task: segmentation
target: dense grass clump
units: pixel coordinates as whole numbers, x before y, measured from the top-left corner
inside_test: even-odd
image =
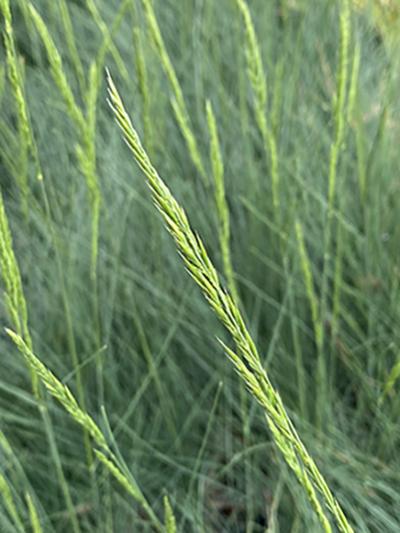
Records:
[[[0,0],[2,43],[0,50],[0,279],[1,283],[0,432],[0,532],[180,531],[276,532],[397,532],[400,528],[399,410],[400,348],[398,185],[400,123],[398,118],[399,46],[398,31],[400,16],[395,2],[254,0],[188,1],[122,0]]]

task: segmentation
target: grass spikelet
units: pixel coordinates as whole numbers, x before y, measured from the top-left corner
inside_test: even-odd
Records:
[[[39,516],[31,495],[27,492],[26,497],[26,498],[29,514],[32,531],[32,533],[43,533],[43,530],[41,526]]]
[[[210,157],[214,180],[215,188],[215,199],[218,217],[219,240],[225,275],[229,289],[236,303],[239,301],[238,293],[234,276],[234,272],[232,264],[230,246],[230,222],[229,211],[225,195],[224,172],[224,166],[219,142],[217,125],[212,107],[211,102],[207,100],[206,109],[207,119],[210,138]]]
[[[193,163],[200,175],[206,185],[208,185],[208,177],[204,167],[196,139],[191,126],[191,123],[185,102],[180,84],[169,56],[156,18],[151,0],[142,0],[149,29],[158,54],[165,73],[170,84],[173,96],[171,100],[176,119],[186,142]]]
[[[53,40],[42,18],[33,6],[33,5],[29,3],[30,14],[45,47],[50,64],[53,78],[66,104],[69,114],[77,127],[79,132],[82,133],[85,129],[85,119],[82,112],[76,102],[71,88],[65,75],[61,57]]]
[[[30,146],[32,141],[28,115],[23,90],[23,86],[14,41],[11,12],[10,7],[9,0],[0,0],[0,6],[4,19],[4,42],[6,54],[6,59],[9,79],[13,90],[17,106],[18,112],[19,123],[22,135],[28,147]]]
[[[94,450],[97,458],[128,493],[138,502],[142,505],[151,519],[157,531],[163,531],[162,526],[138,486],[134,480],[130,480],[122,473],[121,469],[117,466],[113,457],[109,459],[105,454],[98,450]]]
[[[28,327],[27,307],[23,291],[20,272],[13,248],[12,239],[4,206],[2,195],[0,191],[0,260],[1,272],[5,287],[5,298],[7,309],[10,315],[12,325],[15,329],[24,339],[27,345],[31,348],[32,342]],[[37,391],[37,384],[33,377],[33,388]]]
[[[349,46],[350,42],[350,13],[349,0],[341,0],[340,4],[341,8],[340,17],[340,36],[339,59],[337,78],[337,89],[334,103],[335,137],[331,150],[329,172],[328,213],[328,217],[332,219],[335,198],[337,174],[337,170],[340,152],[343,147],[346,121],[346,91],[348,80]]]
[[[389,373],[385,384],[384,389],[379,401],[382,403],[383,399],[388,395],[390,394],[399,378],[400,378],[400,358],[394,365]]]
[[[88,191],[91,210],[91,222],[92,226],[91,237],[91,278],[96,279],[98,249],[99,227],[101,200],[101,195],[96,167],[96,145],[95,141],[96,135],[96,113],[98,92],[99,86],[98,81],[98,71],[96,63],[94,62],[90,66],[89,81],[89,89],[86,96],[86,103],[87,107],[86,118],[86,125],[83,134],[82,145],[77,147],[77,154],[82,173],[85,178]]]
[[[165,533],[176,533],[177,529],[175,517],[167,495],[165,495],[163,499],[164,507],[164,515],[165,529]]]
[[[29,195],[28,170],[27,165],[29,152],[32,146],[32,134],[30,126],[29,117],[24,94],[24,88],[23,79],[15,47],[11,13],[9,0],[0,0],[0,10],[3,15],[5,23],[3,32],[8,76],[13,91],[17,109],[18,128],[20,141],[20,162],[19,167],[16,173],[16,179],[19,189],[21,197],[21,203],[23,212],[27,217],[28,211],[28,199]]]
[[[255,119],[263,140],[266,151],[270,159],[270,163],[271,167],[272,197],[275,214],[279,218],[280,206],[279,190],[280,184],[277,144],[272,125],[270,126],[267,121],[268,103],[268,90],[265,71],[263,65],[260,48],[252,20],[248,5],[244,0],[235,0],[243,18],[246,37],[246,47],[247,69],[248,75],[254,98]]]
[[[231,334],[236,346],[237,353],[225,346],[226,352],[233,363],[241,379],[246,383],[252,394],[262,406],[272,429],[275,440],[278,431],[280,443],[277,442],[279,449],[286,448],[285,459],[295,453],[300,469],[306,472],[315,493],[319,495],[332,514],[339,529],[343,532],[349,533],[353,530],[315,463],[303,444],[287,414],[279,394],[273,386],[261,362],[256,346],[247,329],[240,311],[230,294],[221,286],[216,270],[209,257],[202,241],[191,229],[185,212],[175,199],[151,163],[132,124],[110,75],[108,74],[109,100],[117,122],[123,133],[125,141],[132,152],[138,165],[145,175],[155,204],[176,244],[187,270],[201,289],[206,299],[220,320]],[[326,530],[327,518],[320,515],[320,510],[312,499],[309,500]],[[305,491],[309,494],[309,484],[295,472]],[[288,463],[293,470],[293,464]]]
[[[32,351],[19,335],[9,329],[5,329],[7,333],[11,338],[23,356],[27,364],[32,371],[40,380],[51,395],[61,404],[77,423],[86,429],[98,446],[108,450],[108,445],[101,431],[91,417],[84,411],[80,408],[76,400],[67,386],[63,385],[49,369],[34,355]]]

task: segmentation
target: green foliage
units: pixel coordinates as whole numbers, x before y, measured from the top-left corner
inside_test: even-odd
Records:
[[[398,533],[400,525],[399,402],[400,299],[398,169],[400,165],[398,99],[399,48],[395,2],[339,0],[215,1],[105,0],[0,0],[0,192],[0,430],[0,531],[66,532],[157,531],[295,532],[348,531]],[[127,140],[150,183],[158,211],[154,209],[140,169],[135,166],[110,112],[104,80],[107,67],[124,99],[124,108],[114,88],[111,98]],[[163,225],[168,226],[188,271],[201,290],[187,276]]]

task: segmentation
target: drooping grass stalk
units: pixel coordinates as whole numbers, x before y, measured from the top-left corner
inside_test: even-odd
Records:
[[[142,101],[142,112],[143,132],[144,144],[150,154],[152,151],[153,135],[152,128],[152,123],[150,115],[150,89],[148,81],[147,71],[140,27],[135,26],[133,30],[134,39],[136,75],[138,82],[139,91]]]
[[[0,262],[1,272],[5,287],[5,299],[8,312],[13,326],[28,348],[32,349],[32,342],[28,324],[28,319],[27,308],[22,286],[20,273],[18,265],[13,249],[11,234],[9,229],[8,220],[5,212],[1,191],[0,193]],[[72,527],[74,533],[80,533],[80,530],[71,496],[62,467],[60,458],[54,435],[53,429],[46,404],[42,401],[42,397],[39,386],[38,377],[30,368],[32,387],[36,399],[39,403],[39,410],[42,417],[49,444],[50,450],[69,513]]]
[[[234,274],[231,256],[230,235],[230,221],[229,210],[225,195],[224,168],[222,156],[220,148],[217,125],[212,106],[210,101],[207,101],[206,108],[207,119],[210,138],[210,157],[215,187],[215,200],[218,219],[218,228],[220,248],[222,257],[224,274],[226,278],[227,284],[236,304],[240,303]]]
[[[38,513],[33,500],[30,494],[26,493],[26,498],[29,514],[32,531],[32,533],[43,533],[43,529],[42,529]]]
[[[270,160],[270,167],[272,190],[272,200],[276,219],[279,220],[280,214],[280,181],[277,144],[274,132],[273,125],[267,121],[268,105],[268,93],[267,80],[263,65],[260,47],[258,41],[248,5],[245,0],[235,0],[243,18],[246,37],[246,46],[247,72],[253,94],[254,104],[255,119],[263,140],[266,152]]]
[[[177,529],[175,517],[171,506],[167,495],[165,495],[163,500],[164,506],[164,517],[165,533],[177,533]]]
[[[67,45],[72,62],[78,82],[82,97],[86,92],[86,83],[84,71],[82,63],[77,46],[72,23],[68,6],[66,0],[60,0],[59,7]]]
[[[194,134],[181,87],[174,68],[169,56],[153,9],[152,0],[142,0],[150,33],[160,60],[166,76],[169,82],[173,96],[171,100],[176,119],[186,142],[190,156],[195,167],[206,185],[209,183],[208,176],[205,170],[195,135]]]
[[[321,290],[320,313],[322,322],[326,319],[328,304],[329,280],[332,271],[331,262],[331,253],[335,204],[336,200],[338,166],[345,139],[347,118],[346,105],[346,96],[348,81],[348,71],[350,36],[350,9],[349,0],[340,0],[340,34],[339,57],[337,73],[337,85],[334,103],[334,111],[335,133],[330,152],[328,186],[328,196],[327,215],[324,230],[323,242],[324,248]],[[317,393],[317,426],[321,429],[323,417],[322,405],[326,405],[327,379],[327,363],[324,348],[325,329],[322,327],[322,339],[316,339],[318,352],[318,366],[320,373],[319,389]]]
[[[86,4],[90,13],[101,32],[104,40],[107,44],[107,49],[109,49],[122,76],[125,80],[129,80],[129,74],[127,70],[126,66],[119,52],[112,39],[110,31],[106,24],[102,18],[100,13],[94,0],[86,0]],[[127,5],[127,1],[125,0],[125,4]]]
[[[28,113],[24,93],[22,75],[17,55],[14,39],[11,13],[9,0],[0,0],[0,11],[3,15],[4,19],[4,30],[3,34],[8,76],[14,95],[17,108],[17,119],[19,138],[19,164],[15,175],[21,199],[22,210],[25,216],[28,217],[29,188],[28,159],[30,150],[32,143],[32,138]]]
[[[57,378],[40,360],[32,351],[24,341],[21,336],[6,328],[7,333],[20,351],[29,367],[46,389],[62,406],[81,427],[85,428],[92,438],[94,442],[101,450],[94,448],[95,455],[106,467],[110,472],[136,501],[143,506],[157,531],[163,531],[160,523],[132,475],[127,476],[120,465],[118,460],[111,450],[103,433],[90,415],[83,409],[80,406],[68,387],[62,384]]]
[[[349,533],[353,531],[339,504],[336,500],[314,461],[303,444],[287,413],[280,396],[273,386],[263,366],[256,346],[248,331],[240,311],[229,292],[222,287],[217,272],[208,255],[201,239],[190,227],[185,211],[177,202],[149,159],[132,124],[110,75],[108,75],[109,100],[116,119],[122,131],[126,142],[131,150],[138,165],[145,175],[155,205],[159,211],[167,228],[176,244],[187,270],[201,289],[210,306],[231,335],[235,343],[237,352],[222,343],[228,357],[234,366],[239,376],[246,384],[250,392],[262,407],[275,441],[286,461],[297,477],[321,523],[324,531],[331,532],[332,528],[322,504],[331,512],[336,524],[341,531]]]

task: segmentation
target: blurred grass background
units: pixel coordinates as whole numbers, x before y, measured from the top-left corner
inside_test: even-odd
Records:
[[[13,93],[6,75],[4,48],[0,48],[0,182],[22,276],[35,352],[77,395],[77,373],[81,374],[87,409],[112,438],[156,512],[161,515],[163,494],[167,491],[181,531],[273,532],[320,531],[307,501],[272,444],[260,409],[245,396],[215,337],[227,337],[185,272],[115,125],[105,99],[104,66],[110,68],[155,165],[189,214],[192,225],[202,236],[213,259],[223,271],[218,238],[218,223],[208,154],[209,144],[205,103],[210,98],[216,116],[224,161],[226,195],[230,213],[232,261],[242,309],[270,374],[301,435],[358,532],[398,532],[400,527],[399,406],[397,378],[400,374],[399,233],[399,10],[397,2],[353,2],[349,73],[355,74],[354,57],[361,53],[353,107],[346,117],[346,135],[339,159],[331,242],[326,244],[330,150],[335,135],[334,110],[339,42],[339,3],[326,0],[249,1],[262,55],[269,93],[267,113],[276,139],[280,174],[280,212],[278,221],[272,199],[270,162],[256,123],[247,75],[243,21],[233,0],[154,1],[156,16],[180,84],[209,186],[193,163],[174,114],[171,89],[155,49],[141,1],[68,1],[36,0],[33,4],[41,15],[62,57],[64,71],[79,107],[86,111],[89,91],[89,68],[104,47],[105,58],[98,63],[99,86],[96,101],[95,164],[101,198],[96,276],[93,272],[93,196],[76,152],[83,140],[52,76],[48,56],[25,0],[11,1],[16,46],[43,179],[38,181],[35,157],[24,160]],[[71,524],[22,359],[2,332],[0,340],[0,468],[25,527],[30,532],[25,492],[33,496],[44,531],[71,531]],[[153,531],[145,514],[98,468],[94,485],[88,474],[82,432],[56,404],[48,402],[56,440],[81,531]],[[317,381],[318,349],[294,222],[301,224],[317,300],[326,282],[326,304],[321,307],[327,381],[322,396]],[[18,530],[4,498],[0,503],[0,531]],[[2,327],[9,324],[4,304],[0,305]],[[27,197],[20,185],[27,179]]]

